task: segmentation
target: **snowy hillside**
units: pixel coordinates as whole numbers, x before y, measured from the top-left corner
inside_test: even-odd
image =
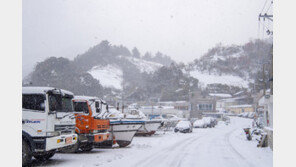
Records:
[[[122,83],[123,77],[122,79],[123,74],[122,70],[118,67],[117,66],[108,64],[107,66],[95,66],[90,70],[87,72],[92,75],[92,77],[100,81],[101,85],[105,87],[113,88],[122,90]]]
[[[245,80],[238,76],[228,75],[221,75],[221,76],[214,74],[203,73],[197,70],[193,71],[191,71],[190,74],[193,77],[199,80],[199,82],[202,87],[206,87],[208,84],[212,84],[217,83],[224,84],[228,85],[241,87],[248,88],[249,81]]]
[[[150,61],[147,61],[142,59],[131,57],[122,57],[120,58],[125,58],[129,60],[132,64],[136,65],[137,68],[142,72],[152,73],[156,71],[158,69],[164,65]]]
[[[214,55],[211,55],[208,57],[214,61],[218,61],[219,59],[223,61],[227,60],[228,59],[234,58],[238,58],[242,56],[243,56],[244,53],[242,48],[240,47],[238,48],[237,49],[237,50],[232,53],[228,53],[228,54],[223,53],[223,50],[221,50],[217,51]]]

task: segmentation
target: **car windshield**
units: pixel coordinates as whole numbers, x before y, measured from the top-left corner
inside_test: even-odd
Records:
[[[65,112],[73,112],[73,108],[72,99],[74,97],[68,96],[64,96],[53,94],[54,95],[49,95],[49,103],[50,111]]]

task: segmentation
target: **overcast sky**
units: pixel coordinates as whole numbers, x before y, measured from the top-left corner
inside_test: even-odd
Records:
[[[143,55],[147,51],[154,53],[158,51],[168,55],[178,62],[189,62],[199,57],[212,47],[219,43],[226,45],[233,44],[243,44],[251,39],[258,38],[258,15],[261,11],[264,4],[265,0],[25,0],[23,3],[23,75],[27,75],[33,68],[37,61],[42,61],[46,58],[51,56],[60,57],[66,57],[72,59],[78,54],[84,53],[87,49],[103,40],[108,40],[111,44],[127,46],[130,50],[136,46]]]

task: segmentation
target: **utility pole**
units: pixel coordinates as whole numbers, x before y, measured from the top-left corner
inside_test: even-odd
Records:
[[[268,8],[266,8],[265,7],[267,0],[265,3],[262,10],[259,14],[258,18],[259,24],[261,20],[265,22],[267,20],[273,22],[273,14],[268,14],[269,10],[272,6],[273,4],[273,0],[271,0]],[[268,69],[268,73],[269,71],[268,81],[270,85],[270,94],[273,95],[273,44],[270,52],[271,56],[271,67],[272,68]],[[263,66],[263,73],[264,91],[264,95],[266,92],[266,87],[265,76],[265,72],[264,63]],[[273,36],[273,30],[269,30],[269,27],[266,27],[263,23],[264,28],[268,29],[267,30],[266,33],[269,35]],[[265,9],[267,9],[264,12],[262,11]]]
[[[263,20],[265,22],[267,20],[271,21],[272,23],[273,21],[273,14],[268,14],[269,10],[273,4],[273,0],[271,0],[270,3],[269,7],[266,9],[267,10],[263,12],[263,11],[265,8],[266,2],[264,5],[262,10],[259,14],[258,19],[259,23],[262,23],[259,21]],[[273,30],[269,30],[269,27],[266,27],[263,23],[264,28],[268,29],[267,30],[266,33],[269,35],[273,35]]]
[[[260,12],[259,17],[259,22],[261,17],[262,19],[263,17],[264,22],[265,20],[266,19],[267,19],[271,21],[273,21],[273,15],[265,13],[266,14],[261,14]]]
[[[262,75],[263,80],[264,92],[263,93],[265,96],[266,92],[266,88],[265,75],[265,64],[263,64],[263,68],[262,70],[263,72],[262,73],[263,77]]]
[[[273,94],[273,46],[272,44],[271,53],[271,75],[269,79],[271,92],[270,93],[272,96]]]

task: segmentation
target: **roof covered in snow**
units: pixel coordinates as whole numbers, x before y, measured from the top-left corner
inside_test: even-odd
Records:
[[[233,97],[229,94],[217,93],[209,93],[210,96],[221,97],[226,97],[224,98],[230,97],[228,98]]]
[[[242,105],[238,105],[228,106],[231,108],[241,108],[252,107],[252,105],[246,104]]]
[[[61,91],[62,93],[74,96],[74,94],[72,92],[65,90],[52,87],[22,87],[22,93],[25,94],[47,94],[45,93],[51,90]]]
[[[88,101],[93,100],[91,101],[96,100],[101,100],[99,98],[91,96],[76,96],[75,95],[74,100],[86,100]]]

